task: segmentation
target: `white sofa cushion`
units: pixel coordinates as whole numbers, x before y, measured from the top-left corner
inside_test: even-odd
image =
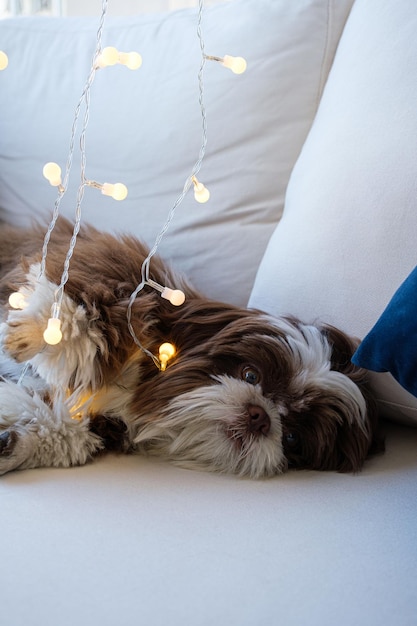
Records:
[[[411,429],[390,424],[388,433],[390,444],[386,454],[370,460],[360,475],[325,472],[293,471],[270,480],[255,481],[180,469],[154,459],[110,454],[80,468],[17,471],[0,478],[1,507],[2,565],[0,576],[2,593],[1,624],[8,626],[215,626],[415,626],[417,553],[416,536],[416,511],[417,481],[416,438]]]
[[[207,55],[243,55],[248,61],[247,73],[237,76],[215,63],[206,63],[204,84],[208,131],[207,153],[199,177],[211,191],[211,201],[203,206],[195,203],[192,190],[177,210],[175,218],[158,251],[190,276],[194,283],[211,297],[246,305],[260,260],[270,235],[280,216],[289,175],[313,120],[338,40],[353,0],[238,0],[207,8],[202,21]],[[90,119],[86,134],[87,177],[100,182],[125,182],[130,192],[123,204],[102,196],[97,190],[86,189],[82,216],[100,228],[132,232],[153,244],[198,156],[202,136],[197,77],[201,54],[196,33],[196,10],[188,9],[171,13],[106,19],[102,46],[113,45],[123,51],[137,50],[143,56],[143,66],[136,73],[119,66],[100,70],[92,86]],[[41,177],[44,163],[55,160],[65,169],[74,111],[89,71],[96,40],[98,18],[29,18],[0,21],[0,47],[9,54],[9,68],[0,74],[0,216],[10,222],[22,224],[51,213],[57,192]],[[73,217],[79,176],[79,154],[76,148],[69,189],[61,205],[63,214]]]
[[[413,0],[392,1],[381,4],[378,0],[356,0],[341,40],[316,119],[294,170],[288,187],[284,216],[273,235],[261,264],[249,304],[276,313],[290,313],[308,320],[319,319],[333,324],[362,339],[374,325],[397,289],[417,263],[417,117],[416,113],[417,91],[417,11]],[[392,417],[417,423],[417,399],[400,387],[388,373],[371,374],[372,384],[386,414]]]

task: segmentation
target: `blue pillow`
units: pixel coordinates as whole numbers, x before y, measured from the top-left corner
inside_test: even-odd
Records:
[[[417,397],[417,266],[398,289],[382,314],[370,332],[366,335],[353,356],[352,361],[355,365],[377,372],[390,372],[395,379],[409,392]]]

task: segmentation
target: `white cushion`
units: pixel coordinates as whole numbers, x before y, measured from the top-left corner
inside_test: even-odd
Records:
[[[196,204],[191,190],[176,212],[175,218],[158,251],[190,276],[195,285],[212,297],[246,305],[260,259],[271,234],[280,217],[289,176],[313,119],[342,29],[353,0],[237,0],[205,9],[203,21],[206,54],[244,56],[249,64],[246,73],[239,76],[211,61],[205,65],[204,87],[208,132],[207,152],[199,178],[211,191],[211,201],[204,205]],[[86,136],[87,178],[102,182],[124,182],[130,193],[122,204],[103,196],[96,190],[87,188],[82,206],[83,219],[105,229],[132,232],[153,245],[198,156],[201,142],[201,124],[197,77],[201,55],[196,32],[196,10],[188,9],[171,13],[106,19],[102,46],[113,45],[123,51],[137,50],[143,57],[143,67],[134,73],[119,65],[99,71],[92,86],[90,119]],[[0,21],[0,47],[9,54],[9,68],[0,74],[0,206],[5,220],[20,224],[51,213],[57,192],[42,177],[43,164],[52,160],[65,167],[74,112],[88,74],[96,41],[98,18],[26,18]],[[78,137],[69,189],[61,205],[63,214],[73,217],[79,176]],[[81,130],[83,109],[78,126]]]
[[[292,175],[288,188],[284,216],[273,235],[262,262],[249,303],[274,313],[290,313],[310,321],[318,319],[331,323],[360,338],[370,330],[397,289],[417,263],[417,114],[417,13],[414,0],[403,0],[381,4],[378,0],[356,0],[343,34],[315,121]],[[387,414],[395,418],[417,422],[417,399],[407,393],[387,374],[372,374],[373,387]]]

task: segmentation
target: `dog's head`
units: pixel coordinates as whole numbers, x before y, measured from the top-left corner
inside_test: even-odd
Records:
[[[213,303],[190,303],[178,318],[168,322],[171,341],[178,347],[178,356],[166,370],[156,375],[144,372],[132,409],[135,431],[135,442],[140,450],[164,456],[185,467],[233,473],[244,476],[257,477],[274,475],[290,468],[307,468],[317,470],[359,471],[374,441],[376,414],[362,387],[364,373],[352,365],[350,358],[356,346],[354,342],[334,328],[304,325],[295,320],[284,318],[276,319],[256,311],[247,311]]]

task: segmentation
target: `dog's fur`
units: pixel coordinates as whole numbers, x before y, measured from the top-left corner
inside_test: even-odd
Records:
[[[177,354],[164,372],[136,345],[128,329],[126,313],[130,295],[140,281],[141,264],[149,251],[131,235],[117,238],[88,226],[81,229],[72,259],[61,311],[63,342],[51,347],[42,340],[72,233],[72,225],[60,218],[48,246],[46,273],[39,279],[39,267],[45,227],[39,225],[25,231],[3,226],[0,237],[0,298],[4,314],[0,335],[2,354],[0,393],[0,472],[42,466],[68,466],[82,464],[104,449],[159,455],[184,467],[232,473],[257,478],[278,474],[292,467],[318,470],[358,471],[376,442],[376,410],[364,387],[364,373],[349,362],[357,344],[334,327],[306,325],[292,318],[274,318],[263,313],[208,300],[179,278],[157,256],[152,259],[150,276],[160,284],[183,289],[188,297],[182,307],[175,307],[146,285],[132,305],[132,325],[142,345],[157,356],[160,343],[170,341],[177,347]],[[22,310],[11,310],[7,303],[10,292],[20,290],[26,297],[28,305]],[[29,364],[24,377],[20,371]]]

